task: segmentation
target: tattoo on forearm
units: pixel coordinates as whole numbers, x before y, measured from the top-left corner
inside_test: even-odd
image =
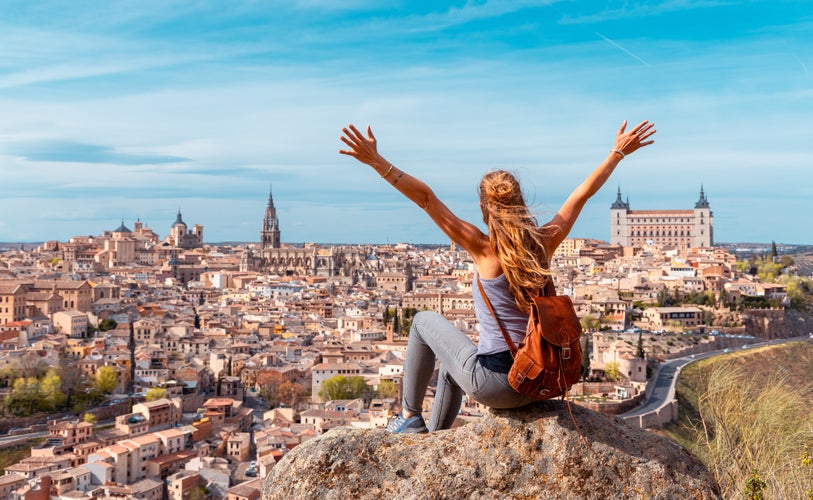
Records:
[[[397,177],[393,180],[392,184],[394,185],[398,183],[399,179],[403,176],[403,171],[400,171]]]

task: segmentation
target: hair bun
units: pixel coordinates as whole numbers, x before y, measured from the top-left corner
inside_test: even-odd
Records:
[[[510,202],[513,197],[515,192],[513,188],[509,183],[502,180],[502,182],[496,183],[493,187],[492,196],[494,200],[499,202],[504,203]]]
[[[507,171],[500,170],[490,172],[483,177],[481,184],[481,195],[484,201],[491,204],[506,206],[511,206],[519,204],[524,205],[519,184],[515,177]]]

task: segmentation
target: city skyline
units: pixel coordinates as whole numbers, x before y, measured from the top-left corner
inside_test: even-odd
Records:
[[[691,209],[703,185],[715,219],[715,242],[811,243],[813,205],[811,122],[813,111],[811,13],[803,1],[662,0],[631,5],[618,1],[595,5],[561,0],[414,3],[304,0],[286,3],[235,3],[226,11],[217,2],[62,3],[9,1],[0,6],[0,187],[0,242],[64,240],[77,235],[97,234],[140,219],[163,238],[180,208],[187,224],[203,224],[205,241],[258,241],[271,185],[284,242],[389,243],[448,243],[426,216],[368,169],[337,153],[341,126],[371,124],[385,158],[428,183],[458,216],[482,226],[476,192],[479,177],[492,167],[516,170],[541,222],[546,222],[574,187],[606,156],[621,120],[656,122],[656,143],[624,160],[602,190],[589,201],[570,236],[609,240],[609,210],[619,186],[633,209]]]

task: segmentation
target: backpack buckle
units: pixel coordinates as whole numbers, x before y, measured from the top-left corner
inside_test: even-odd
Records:
[[[561,359],[563,359],[567,360],[571,358],[571,351],[570,347],[564,347],[563,346],[562,351]]]

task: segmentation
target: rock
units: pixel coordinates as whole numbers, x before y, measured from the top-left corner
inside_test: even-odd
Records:
[[[592,448],[588,448],[574,425],[564,401],[550,401],[515,410],[492,410],[482,418],[455,429],[428,434],[392,435],[380,430],[336,429],[296,447],[275,466],[266,480],[263,499],[347,499],[352,498],[445,499],[535,499],[703,499],[720,498],[719,486],[699,459],[665,438],[630,426],[619,419],[572,405],[572,411],[578,426]]]

